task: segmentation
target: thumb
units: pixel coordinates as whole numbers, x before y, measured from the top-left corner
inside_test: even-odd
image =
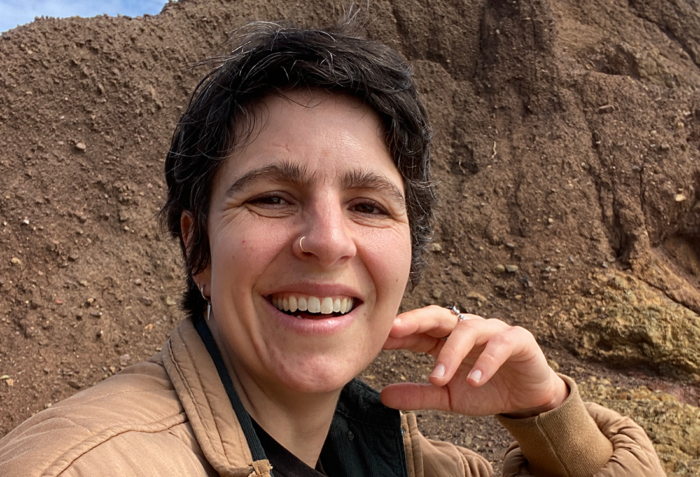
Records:
[[[405,383],[387,385],[381,392],[381,402],[386,406],[394,409],[403,410],[435,409],[440,410],[449,411],[449,392],[447,387],[437,387],[431,384]]]

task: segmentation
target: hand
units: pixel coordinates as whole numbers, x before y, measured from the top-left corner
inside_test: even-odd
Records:
[[[431,384],[404,383],[388,385],[381,393],[381,400],[386,406],[401,410],[435,409],[473,416],[504,414],[518,418],[533,416],[559,406],[568,397],[568,388],[565,382],[550,368],[544,355],[532,334],[523,328],[511,326],[497,319],[485,319],[476,315],[464,314],[466,320],[460,321],[450,310],[436,306],[429,306],[404,313],[396,317],[390,334],[384,345],[384,349],[405,349],[429,354],[436,357],[436,362],[429,379]]]

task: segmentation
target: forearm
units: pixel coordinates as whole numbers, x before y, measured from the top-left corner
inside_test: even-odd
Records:
[[[540,477],[589,477],[599,475],[605,469],[605,476],[654,477],[665,475],[651,443],[643,430],[630,419],[596,405],[583,403],[573,380],[563,377],[572,392],[562,405],[553,410],[525,419],[515,419],[498,415],[499,420],[518,441],[518,446],[509,450],[504,467],[504,475],[516,475],[505,472],[510,468],[515,469],[524,464],[533,475]]]

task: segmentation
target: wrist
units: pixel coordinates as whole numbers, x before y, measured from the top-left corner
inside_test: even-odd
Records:
[[[553,372],[555,378],[553,395],[549,401],[541,405],[534,408],[525,409],[503,415],[507,417],[515,419],[522,419],[536,416],[542,413],[553,410],[560,406],[569,396],[570,390],[566,382]]]

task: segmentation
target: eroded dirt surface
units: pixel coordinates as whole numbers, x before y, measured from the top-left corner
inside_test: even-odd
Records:
[[[429,269],[421,286],[407,293],[403,309],[429,304],[451,305],[532,329],[556,366],[585,384],[585,395],[638,419],[652,436],[670,475],[696,475],[699,455],[697,410],[700,360],[696,342],[700,304],[700,95],[700,15],[696,1],[626,1],[380,0],[373,2],[367,34],[401,50],[413,66],[435,128],[434,169],[441,201]],[[36,412],[154,353],[181,317],[177,304],[184,281],[179,249],[158,228],[154,217],[164,200],[163,161],[174,125],[203,69],[190,69],[194,63],[219,52],[228,32],[249,21],[283,19],[322,25],[338,17],[342,8],[332,2],[184,0],[167,5],[160,15],[141,18],[44,19],[0,35],[0,436]],[[422,411],[420,422],[427,435],[464,444],[498,463],[510,439],[491,418],[473,419]],[[425,380],[431,359],[398,352],[382,354],[362,377],[377,388],[398,380]]]

